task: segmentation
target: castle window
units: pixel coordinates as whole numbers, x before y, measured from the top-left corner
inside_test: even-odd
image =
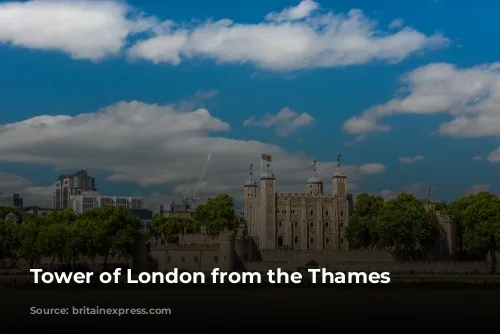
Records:
[[[283,246],[283,236],[278,236],[278,246]]]
[[[341,238],[340,241],[340,243],[343,243],[343,238]]]
[[[325,227],[328,227],[329,223],[328,225],[328,222],[325,222]]]
[[[198,256],[194,256],[194,262],[198,262]]]
[[[310,243],[313,243],[314,242],[314,238],[310,238]]]
[[[343,217],[344,213],[343,211],[340,211],[340,216]]]
[[[329,215],[329,211],[327,211],[329,210],[325,211],[325,216],[328,216]]]
[[[299,241],[299,240],[298,236],[295,236],[294,241],[296,243],[300,242]]]
[[[214,256],[214,262],[218,262],[218,257],[216,256]]]
[[[282,222],[280,221],[278,221],[278,226],[281,227],[282,226]]]
[[[341,221],[340,226],[343,227],[344,225],[343,221],[342,223]]]
[[[310,226],[310,227],[314,227],[314,222],[311,221]]]
[[[329,244],[329,238],[326,238],[325,243],[328,244]]]
[[[182,257],[181,260],[183,262],[185,262],[185,257]]]
[[[297,227],[298,227],[298,222],[296,220],[294,226]]]
[[[310,210],[310,214],[311,216],[314,215],[314,211],[312,210]]]

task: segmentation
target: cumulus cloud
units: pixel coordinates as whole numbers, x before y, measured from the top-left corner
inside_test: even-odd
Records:
[[[392,21],[389,26],[389,29],[398,29],[404,26],[404,20],[402,19],[396,19]]]
[[[272,12],[266,15],[265,19],[269,21],[281,22],[288,21],[294,21],[303,19],[308,17],[315,11],[320,8],[319,4],[311,0],[305,0],[300,2],[298,6],[289,7],[278,13],[276,12]]]
[[[427,159],[423,156],[421,155],[417,155],[413,157],[402,157],[398,159],[401,163],[407,164],[411,164],[420,161],[424,161]]]
[[[10,196],[14,193],[19,193],[24,200],[24,206],[34,205],[44,207],[50,207],[51,205],[52,198],[51,194],[54,189],[55,185],[47,187],[36,186],[29,180],[20,176],[12,174],[0,172],[0,202],[4,198]]]
[[[344,129],[349,133],[358,135],[373,132],[386,132],[391,130],[390,126],[380,123],[380,119],[397,114],[417,114],[426,115],[449,114],[453,120],[443,123],[436,132],[445,136],[467,138],[496,136],[500,135],[500,114],[497,109],[500,102],[500,63],[496,63],[468,68],[458,68],[450,64],[439,63],[424,66],[416,69],[403,77],[403,96],[394,98],[386,103],[369,108],[360,116],[353,117],[344,124]]]
[[[130,35],[152,28],[156,23],[155,19],[144,18],[122,2],[108,1],[58,0],[37,0],[24,2],[8,2],[0,4],[0,42],[20,47],[63,52],[68,54],[75,59],[89,59],[95,61],[118,54],[122,49]]]
[[[473,195],[483,191],[489,192],[491,189],[491,185],[489,184],[484,183],[482,184],[478,184],[472,185],[468,188],[466,189],[465,194],[466,195]]]
[[[213,116],[208,110],[201,108],[191,110],[181,109],[178,104],[158,105],[133,101],[129,102],[119,102],[96,112],[74,116],[62,115],[53,116],[45,115],[10,124],[0,125],[0,161],[44,164],[69,169],[85,167],[109,172],[108,180],[135,182],[144,186],[161,184],[173,189],[173,196],[180,196],[188,182],[188,170],[191,169],[191,180],[199,180],[209,153],[211,158],[205,175],[198,188],[196,195],[201,197],[226,192],[238,198],[243,195],[242,186],[248,177],[249,164],[259,166],[262,152],[273,156],[272,169],[276,176],[278,191],[304,191],[306,179],[312,175],[311,162],[315,159],[304,154],[286,150],[278,146],[258,141],[232,139],[227,135],[231,125]],[[331,161],[318,162],[318,175],[322,177],[327,188],[331,186],[331,177],[335,170],[336,163]],[[341,167],[348,176],[350,182],[360,182],[367,169],[352,165],[346,165]],[[43,193],[44,188],[29,184],[31,193]],[[255,177],[259,178],[259,170],[256,166]]]
[[[498,163],[500,162],[500,148],[498,148],[489,153],[489,154],[487,158],[489,162]]]
[[[361,174],[366,175],[374,175],[383,173],[388,169],[383,164],[377,163],[368,163],[361,165],[359,169]]]
[[[406,27],[394,33],[384,32],[377,30],[377,24],[364,15],[361,10],[354,9],[345,14],[339,14],[324,10],[319,11],[319,4],[310,0],[304,0],[294,7],[289,7],[279,13],[273,12],[267,15],[262,23],[238,23],[228,18],[212,21],[201,22],[197,25],[178,23],[170,21],[161,29],[156,29],[156,35],[146,40],[141,40],[128,50],[131,59],[145,59],[157,63],[168,63],[174,66],[193,58],[204,58],[213,60],[219,63],[248,63],[265,70],[284,71],[313,68],[325,68],[352,65],[358,65],[374,61],[398,62],[419,51],[447,45],[447,39],[439,34],[429,36],[410,28]]]
[[[266,114],[261,120],[258,120],[253,116],[248,119],[244,122],[244,126],[254,126],[258,127],[267,128],[274,127],[277,135],[282,136],[286,136],[294,132],[300,128],[310,125],[314,122],[314,118],[306,112],[300,114],[292,110],[287,107],[282,109],[275,115]]]

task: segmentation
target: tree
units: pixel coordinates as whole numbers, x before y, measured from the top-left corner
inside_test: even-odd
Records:
[[[395,198],[386,202],[381,210],[377,220],[377,226],[378,238],[377,242],[379,247],[384,248],[406,257],[410,257],[417,252],[425,249],[432,245],[436,237],[437,227],[435,216],[425,210],[424,206],[411,194],[400,194]]]
[[[7,259],[12,260],[16,258],[16,252],[18,244],[17,241],[17,229],[19,225],[13,223],[4,219],[0,219],[0,259]]]
[[[179,233],[185,232],[190,233],[194,231],[194,222],[189,219],[177,217],[167,217],[159,215],[154,215],[152,223],[152,227],[153,231],[159,235],[165,242],[170,243],[176,243],[180,240],[178,240]]]
[[[39,241],[39,234],[41,230],[41,225],[39,221],[34,219],[26,221],[19,225],[18,232],[18,241],[19,247],[17,253],[18,258],[25,260],[32,268],[37,263],[38,263],[44,254],[46,250],[44,247],[41,247],[41,243]]]
[[[496,273],[497,258],[496,253],[500,248],[500,198],[487,192],[481,192],[475,195],[466,196],[454,202],[450,206],[450,211],[457,217],[462,235],[464,247],[469,252],[486,252],[490,255],[491,263],[491,272]]]
[[[214,235],[227,228],[229,230],[235,230],[238,226],[238,222],[236,212],[234,208],[234,202],[231,196],[227,194],[221,194],[207,200],[205,204],[198,205],[195,211],[195,220],[198,226],[205,226],[208,233]]]
[[[4,219],[9,213],[15,213],[16,211],[17,210],[13,207],[0,206],[0,219]]]
[[[351,246],[365,248],[375,245],[377,239],[376,220],[384,204],[384,200],[380,197],[363,193],[357,196],[353,212],[349,219],[349,223],[346,229],[345,235]]]
[[[97,247],[96,253],[104,258],[103,266],[106,267],[110,255],[119,255],[127,257],[133,253],[133,247],[137,237],[140,226],[140,219],[130,211],[119,207],[109,206],[104,206],[83,213],[79,215],[78,219],[86,219],[97,223],[97,226],[93,226],[93,230],[99,238],[93,241],[93,245]]]

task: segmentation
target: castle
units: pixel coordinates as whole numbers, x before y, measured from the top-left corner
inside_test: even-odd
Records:
[[[391,253],[381,250],[360,250],[352,249],[344,236],[353,204],[352,196],[347,193],[347,176],[340,170],[340,154],[332,178],[332,194],[323,193],[323,182],[316,174],[316,164],[314,163],[311,177],[306,180],[306,193],[276,193],[276,179],[268,162],[265,170],[260,177],[260,188],[253,177],[252,165],[247,180],[244,185],[244,207],[243,218],[237,232],[223,231],[217,236],[208,235],[203,231],[199,234],[180,234],[178,244],[171,245],[155,244],[150,246],[149,255],[154,263],[155,270],[168,271],[174,268],[189,271],[208,271],[217,267],[224,271],[240,270],[265,272],[270,269],[280,268],[284,270],[294,271],[313,266],[326,268],[331,271],[388,271],[395,274],[445,274],[488,273],[490,264],[486,261],[455,261],[457,242],[456,222],[454,218],[442,214],[430,203],[425,205],[426,209],[435,213],[438,222],[440,235],[433,250],[433,261],[398,261]]]
[[[271,170],[269,161],[267,162],[266,171],[260,177],[260,190],[253,177],[252,166],[250,168],[250,175],[244,186],[244,219],[247,225],[247,233],[254,238],[259,250],[282,249],[288,249],[304,251],[311,250],[348,250],[348,244],[343,234],[348,223],[349,214],[352,209],[352,196],[347,194],[347,177],[341,172],[339,155],[337,167],[332,179],[332,194],[323,193],[323,182],[316,174],[316,161],[313,165],[313,175],[306,181],[306,193],[276,193],[276,179]]]

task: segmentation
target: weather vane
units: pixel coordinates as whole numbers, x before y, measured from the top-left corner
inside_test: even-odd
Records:
[[[250,176],[252,179],[253,175],[253,164],[250,164]]]
[[[317,162],[315,159],[313,162],[313,171],[315,174],[316,170],[316,166]]]
[[[341,153],[339,152],[338,151],[337,158],[337,166],[339,169],[340,165]]]

